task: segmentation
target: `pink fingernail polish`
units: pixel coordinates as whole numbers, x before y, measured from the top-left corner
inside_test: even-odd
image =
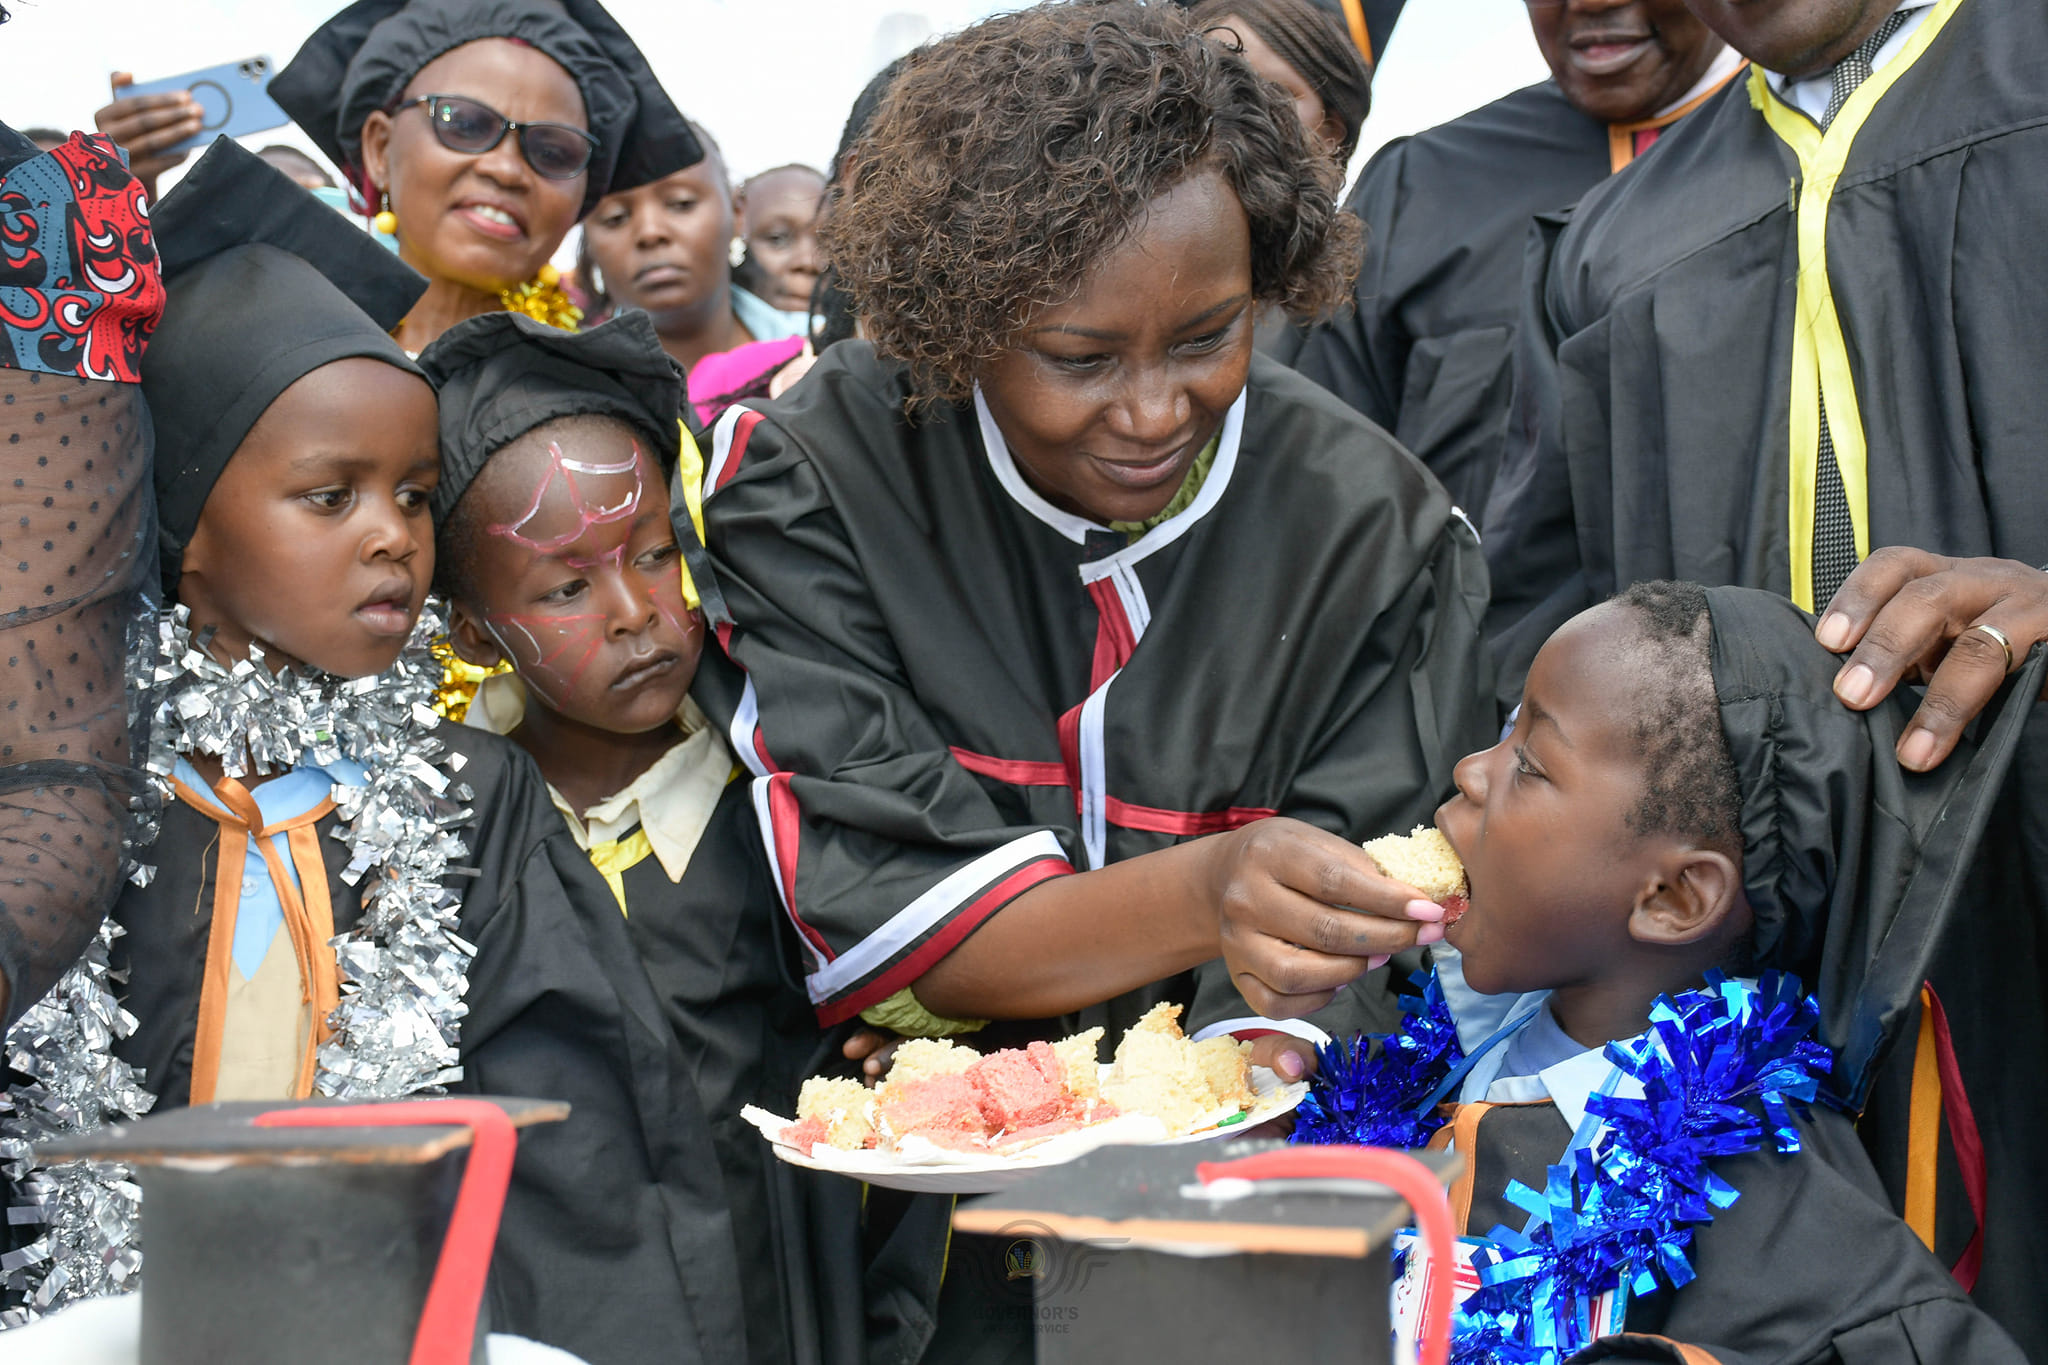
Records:
[[[1373,955],[1368,958],[1368,970],[1376,970],[1386,965],[1390,960],[1390,955]]]
[[[1439,923],[1429,923],[1422,926],[1418,931],[1416,942],[1418,946],[1426,946],[1441,941],[1445,934],[1444,926]]]
[[[1443,920],[1446,912],[1443,906],[1431,901],[1418,899],[1407,902],[1403,908],[1407,917],[1416,920],[1434,922]]]

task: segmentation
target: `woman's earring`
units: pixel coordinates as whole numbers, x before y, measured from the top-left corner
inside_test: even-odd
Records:
[[[746,242],[741,236],[736,234],[730,241],[728,253],[728,258],[730,266],[736,269],[745,263],[747,252]]]
[[[372,224],[375,232],[388,236],[395,236],[398,228],[398,217],[391,209],[388,193],[380,191],[380,211],[373,217]]]

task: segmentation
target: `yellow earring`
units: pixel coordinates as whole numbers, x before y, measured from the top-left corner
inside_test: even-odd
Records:
[[[395,236],[398,226],[398,216],[391,210],[388,193],[380,193],[381,208],[372,221],[373,228],[377,233],[388,236]]]

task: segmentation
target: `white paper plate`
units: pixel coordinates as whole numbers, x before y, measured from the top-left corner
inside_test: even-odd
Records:
[[[1294,1111],[1308,1092],[1307,1081],[1284,1082],[1268,1068],[1251,1068],[1252,1086],[1259,1099],[1251,1111],[1236,1122],[1180,1137],[1166,1137],[1162,1123],[1146,1115],[1129,1114],[1053,1137],[1016,1154],[962,1153],[910,1137],[896,1150],[842,1150],[820,1144],[808,1155],[779,1141],[779,1134],[794,1121],[750,1105],[742,1113],[771,1144],[778,1159],[795,1166],[838,1173],[875,1185],[915,1192],[982,1193],[1000,1190],[1033,1173],[1074,1160],[1097,1147],[1114,1144],[1174,1145],[1216,1140],[1246,1133],[1260,1124]]]

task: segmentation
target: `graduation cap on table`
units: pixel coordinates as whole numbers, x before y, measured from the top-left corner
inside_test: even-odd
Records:
[[[1203,1144],[1102,1147],[999,1192],[962,1204],[953,1217],[956,1231],[1002,1239],[1003,1279],[1033,1281],[1038,1365],[1121,1365],[1134,1360],[1389,1361],[1389,1249],[1398,1230],[1419,1224],[1430,1261],[1423,1311],[1423,1365],[1441,1365],[1449,1346],[1453,1228],[1445,1187],[1464,1167],[1456,1151],[1395,1152],[1355,1147],[1296,1147],[1274,1142],[1232,1143],[1239,1160],[1207,1161]]]
[[[512,1166],[517,1128],[565,1119],[570,1106],[556,1101],[464,1097],[369,1104],[236,1102],[191,1107],[39,1146],[45,1164],[82,1160],[123,1162],[141,1183],[146,1269],[142,1293],[140,1365],[221,1365],[225,1362],[290,1361],[295,1365],[463,1365],[484,1360],[484,1287]]]

